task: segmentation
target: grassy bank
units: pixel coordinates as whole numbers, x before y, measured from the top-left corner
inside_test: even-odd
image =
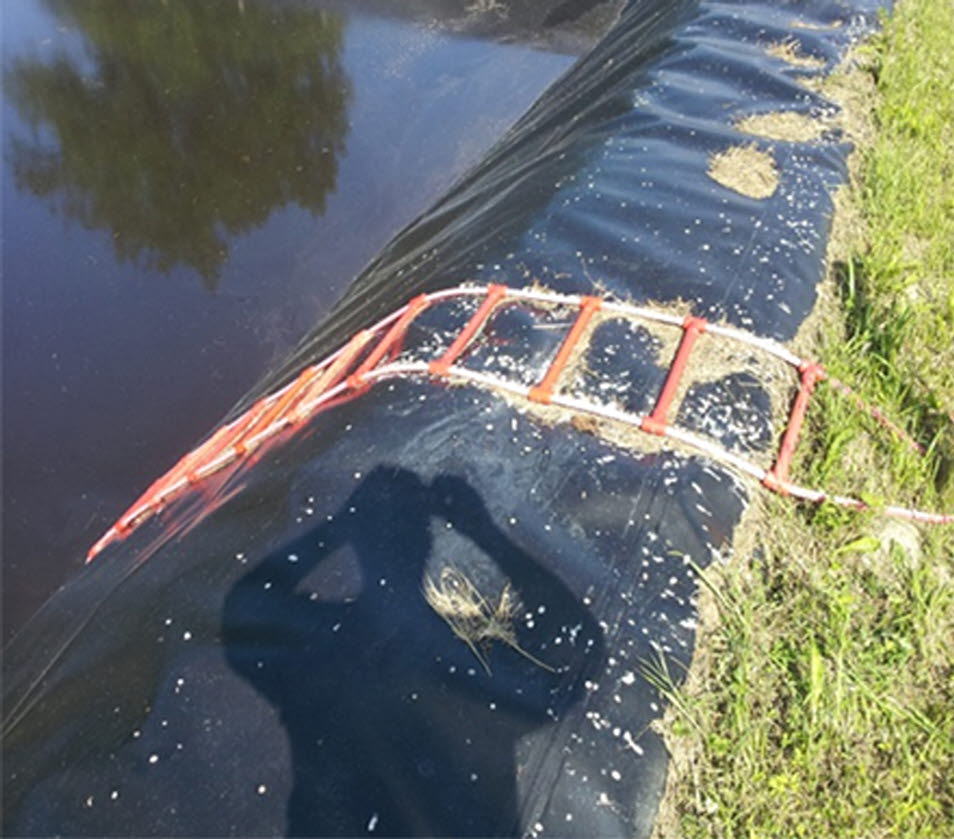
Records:
[[[707,572],[697,657],[685,687],[674,694],[666,735],[675,757],[660,833],[668,837],[954,837],[954,527],[919,527],[829,507],[809,509],[772,497],[753,518],[748,544],[728,564]],[[954,186],[954,4],[949,0],[904,0],[860,59],[873,94],[873,131],[859,152],[857,178],[848,197],[841,246],[832,263],[831,290],[813,352],[831,372],[902,423],[928,450],[926,458],[858,413],[845,399],[821,389],[800,447],[800,476],[807,485],[862,492],[867,500],[954,511]],[[857,93],[857,80],[840,82]]]

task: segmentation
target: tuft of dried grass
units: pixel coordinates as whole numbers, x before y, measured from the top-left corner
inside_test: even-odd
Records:
[[[829,127],[826,121],[797,111],[777,111],[768,113],[747,116],[735,121],[735,127],[741,132],[787,142],[811,142],[819,139]]]
[[[835,20],[827,24],[796,19],[789,22],[791,28],[814,31],[822,31],[838,29],[844,24],[839,20]]]
[[[489,675],[493,675],[487,657],[493,642],[500,642],[510,647],[536,665],[551,672],[556,672],[553,668],[529,653],[518,644],[514,627],[514,619],[520,608],[519,598],[509,583],[505,584],[496,602],[483,596],[469,578],[456,568],[445,566],[436,579],[432,576],[425,577],[423,593],[428,604],[450,627],[455,636],[465,643]]]
[[[772,57],[777,58],[795,67],[806,69],[818,70],[826,67],[826,60],[802,53],[798,41],[793,38],[785,40],[768,44],[764,48],[765,52]]]
[[[731,147],[715,154],[710,157],[707,175],[718,183],[743,195],[757,199],[769,198],[776,191],[779,181],[779,174],[772,155],[760,149],[754,144]]]

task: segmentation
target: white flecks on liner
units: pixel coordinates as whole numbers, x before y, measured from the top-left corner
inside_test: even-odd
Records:
[[[625,731],[623,734],[623,740],[627,747],[635,753],[641,756],[644,754],[644,750],[636,741],[633,737],[630,731]]]

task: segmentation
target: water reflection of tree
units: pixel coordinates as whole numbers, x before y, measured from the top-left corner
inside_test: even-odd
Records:
[[[51,200],[66,215],[88,228],[110,230],[119,259],[139,259],[164,272],[180,263],[198,270],[207,286],[214,287],[227,254],[226,236],[245,233],[264,223],[272,210],[293,202],[319,215],[337,178],[337,155],[343,152],[349,87],[339,60],[342,41],[342,19],[331,13],[291,4],[264,4],[232,0],[158,0],[146,3],[139,0],[46,0],[61,23],[85,36],[85,57],[59,53],[51,62],[32,58],[12,62],[5,78],[7,94],[33,132],[30,137],[12,137],[9,150],[17,184]]]

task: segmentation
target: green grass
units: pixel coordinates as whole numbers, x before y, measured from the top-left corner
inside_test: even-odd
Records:
[[[728,564],[706,572],[706,599],[714,615],[703,618],[697,658],[685,687],[674,692],[666,737],[675,755],[663,835],[695,837],[954,837],[954,527],[897,527],[876,512],[857,514],[829,506],[806,508],[772,497],[754,521],[751,545]],[[954,215],[954,9],[951,0],[904,0],[864,56],[877,87],[873,143],[860,150],[860,177],[850,197],[865,223],[832,273],[838,292],[823,325],[817,352],[829,371],[904,424],[929,450],[925,458],[866,418],[840,396],[820,387],[801,443],[796,478],[811,486],[861,493],[866,500],[950,511],[954,510]]]

